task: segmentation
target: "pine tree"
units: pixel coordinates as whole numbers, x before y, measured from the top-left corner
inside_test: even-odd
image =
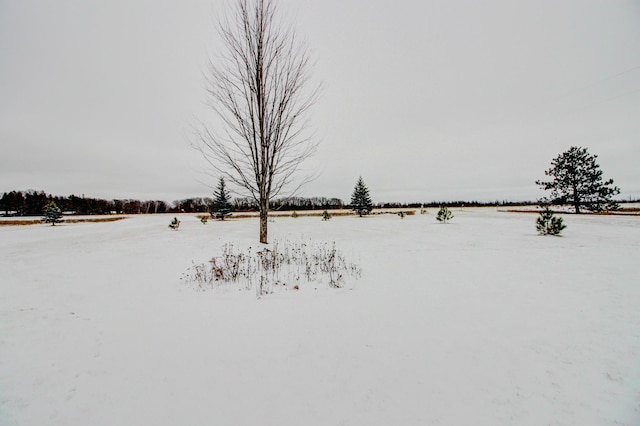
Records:
[[[217,219],[224,220],[225,217],[230,215],[231,209],[231,197],[226,187],[225,183],[224,178],[220,178],[218,186],[214,194],[214,200],[212,208],[211,216]]]
[[[439,222],[444,223],[445,223],[450,220],[454,217],[453,213],[445,206],[441,206],[440,209],[437,214],[436,218]]]
[[[61,223],[62,221],[61,216],[62,218],[62,213],[60,209],[53,200],[45,206],[44,210],[44,214],[42,218],[42,222],[49,223],[53,226],[57,223]]]
[[[169,223],[168,227],[174,230],[178,230],[178,229],[180,225],[180,220],[177,219],[177,217],[174,217],[170,224]]]
[[[553,211],[548,207],[550,206],[545,206],[543,211],[540,212],[540,215],[537,219],[536,224],[536,228],[541,235],[559,235],[563,229],[567,228],[563,223],[563,218],[555,217]]]
[[[361,217],[370,213],[372,209],[372,202],[369,193],[369,191],[364,182],[362,178],[363,177],[359,177],[353,192],[351,199],[351,209],[355,212]]]
[[[552,177],[552,181],[535,181],[543,190],[551,190],[551,197],[539,200],[544,203],[565,204],[571,204],[576,213],[580,213],[581,206],[590,211],[601,211],[605,209],[618,209],[617,203],[611,198],[620,193],[620,189],[613,185],[613,179],[603,181],[602,177],[603,173],[596,162],[597,155],[590,155],[586,148],[572,147],[567,151],[561,154],[552,161],[551,168],[545,171],[545,175]]]

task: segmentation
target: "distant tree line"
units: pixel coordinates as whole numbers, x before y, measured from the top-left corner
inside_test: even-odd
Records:
[[[205,197],[198,197],[176,200],[171,203],[160,200],[152,200],[144,201],[132,199],[119,199],[109,200],[73,195],[65,197],[47,194],[43,191],[27,190],[29,191],[12,191],[3,193],[0,199],[0,215],[31,216],[37,216],[42,215],[46,205],[52,201],[66,214],[86,215],[99,214],[146,214],[169,213],[205,213],[210,212],[214,202],[213,198]],[[284,211],[325,210],[351,208],[350,204],[344,204],[342,200],[337,198],[317,197],[291,197],[273,200],[271,204],[271,209]],[[537,205],[532,201],[500,201],[486,202],[485,201],[455,201],[415,202],[409,203],[387,202],[374,204],[376,208],[417,208],[424,207],[435,208],[445,205],[449,207],[481,207],[500,206]],[[258,204],[251,198],[238,197],[231,201],[231,210],[236,211],[259,211]],[[626,202],[640,201],[630,199]]]
[[[387,202],[374,204],[376,208],[418,208],[422,207],[437,208],[443,205],[450,207],[488,207],[511,206],[536,205],[538,202],[530,201],[505,201],[507,200],[499,201],[500,200],[486,202],[473,200],[471,201],[459,200],[457,201],[433,201],[418,203],[419,202],[407,203]]]
[[[170,203],[160,200],[150,200],[144,201],[132,199],[118,199],[110,200],[72,195],[64,197],[48,194],[43,191],[29,190],[27,191],[12,191],[3,193],[0,199],[0,215],[29,216],[37,216],[42,215],[46,205],[53,201],[65,214],[87,215],[100,214],[146,214],[169,213],[203,213],[210,212],[214,203],[214,199],[207,197],[198,197],[176,200]],[[307,198],[301,197],[277,199],[272,202],[272,208],[278,210],[338,209],[344,207],[342,200],[336,198],[316,197]],[[251,198],[238,197],[231,201],[231,210],[236,211],[258,211],[258,204]]]
[[[48,194],[43,191],[27,190],[29,191],[12,191],[3,193],[0,199],[0,214],[22,216],[36,216],[42,214],[46,205],[53,201],[65,214],[89,215],[96,214],[109,214],[113,213],[124,214],[155,213],[164,213],[173,211],[173,206],[161,200],[149,201],[143,201],[131,199],[122,199],[110,200],[72,195],[64,197]]]
[[[289,198],[275,199],[272,203],[271,208],[275,210],[316,210],[339,209],[344,207],[343,201],[337,198],[317,197],[303,198],[305,197],[293,197]]]

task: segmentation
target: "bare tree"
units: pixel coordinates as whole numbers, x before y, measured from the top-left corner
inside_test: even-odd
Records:
[[[284,191],[293,190],[291,186],[301,163],[313,153],[317,145],[308,134],[307,112],[317,98],[319,87],[309,88],[311,62],[307,49],[298,40],[292,26],[283,23],[278,18],[277,8],[274,0],[234,0],[233,10],[220,20],[218,30],[222,44],[218,58],[210,61],[206,72],[208,104],[223,124],[221,132],[202,123],[196,133],[197,138],[196,147],[211,167],[213,175],[223,176],[227,181],[248,192],[258,205],[260,214],[260,243],[267,243],[268,214],[271,199]]]

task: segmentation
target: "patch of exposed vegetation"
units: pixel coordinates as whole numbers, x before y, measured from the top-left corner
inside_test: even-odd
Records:
[[[195,264],[183,275],[182,280],[188,283],[196,284],[199,289],[203,290],[224,285],[234,285],[241,289],[255,289],[258,296],[272,293],[276,287],[294,289],[299,289],[309,283],[325,282],[330,288],[342,288],[348,278],[358,279],[362,272],[359,265],[347,261],[343,253],[337,249],[335,243],[292,242],[287,240],[283,242],[275,241],[271,247],[255,251],[250,247],[246,250],[238,250],[232,243],[224,244],[221,254],[202,264]]]

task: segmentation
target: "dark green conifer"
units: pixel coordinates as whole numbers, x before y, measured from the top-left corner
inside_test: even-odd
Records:
[[[440,208],[437,214],[436,218],[439,222],[444,223],[446,223],[454,217],[453,213],[445,206],[440,206]]]
[[[543,190],[551,190],[550,196],[541,199],[541,203],[570,204],[574,209],[575,213],[580,213],[582,208],[590,211],[599,212],[605,210],[614,210],[618,208],[618,203],[612,198],[620,193],[620,189],[613,185],[613,179],[603,180],[603,173],[596,161],[597,155],[588,154],[588,149],[574,146],[554,159],[551,164],[553,166],[544,173],[553,179],[549,181],[535,181]]]
[[[173,219],[168,226],[170,228],[177,231],[180,225],[180,220],[175,217]]]
[[[370,213],[372,209],[372,202],[369,193],[369,191],[362,178],[363,177],[359,177],[353,192],[351,199],[351,209],[361,217]]]
[[[566,228],[566,224],[563,224],[563,219],[559,217],[555,217],[553,211],[548,207],[550,206],[545,206],[543,211],[541,211],[539,216],[536,221],[536,228],[540,235],[559,235],[562,230]]]
[[[225,217],[231,215],[231,197],[227,189],[225,183],[224,178],[220,178],[218,186],[214,194],[214,200],[211,213],[211,216],[217,219],[224,220]]]
[[[57,223],[62,223],[62,218],[61,220],[62,214],[61,210],[53,200],[45,206],[42,221],[46,223],[51,223],[52,227]]]

